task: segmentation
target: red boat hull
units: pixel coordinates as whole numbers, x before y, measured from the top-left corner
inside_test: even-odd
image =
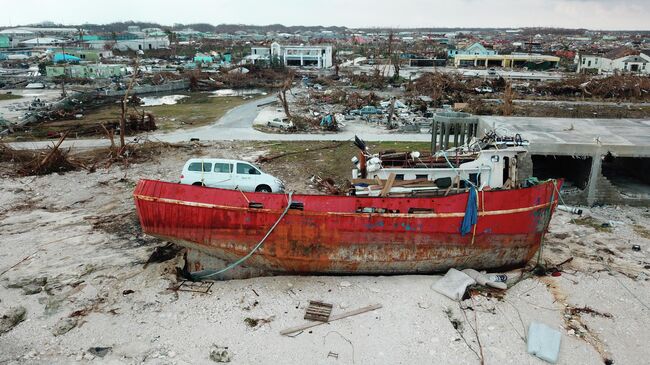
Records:
[[[372,274],[423,273],[446,271],[449,267],[483,269],[523,266],[537,251],[557,202],[558,182],[551,181],[533,187],[502,191],[478,192],[479,213],[478,222],[472,232],[462,236],[459,229],[464,216],[468,197],[467,193],[445,197],[427,198],[362,198],[343,196],[293,195],[293,201],[303,203],[304,210],[290,209],[258,251],[242,265],[275,273]],[[145,233],[189,247],[230,262],[248,254],[278,219],[287,204],[287,196],[283,194],[249,193],[148,180],[141,180],[134,193],[138,216]],[[387,209],[396,213],[356,213],[357,209],[369,207]],[[426,213],[407,213],[411,208],[428,209]],[[249,202],[261,203],[264,208],[249,208]]]

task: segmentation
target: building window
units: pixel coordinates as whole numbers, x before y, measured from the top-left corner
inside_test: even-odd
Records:
[[[587,67],[590,67],[591,65],[591,61],[592,60],[588,61]]]

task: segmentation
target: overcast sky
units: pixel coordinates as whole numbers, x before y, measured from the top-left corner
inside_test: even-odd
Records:
[[[538,26],[616,30],[650,30],[650,0],[172,0],[0,0],[0,24],[6,26],[41,22],[47,20],[63,24],[107,23],[115,21],[150,21],[164,24],[205,22],[213,24],[228,23],[261,25],[278,23],[286,25],[332,25],[354,27],[532,27]]]

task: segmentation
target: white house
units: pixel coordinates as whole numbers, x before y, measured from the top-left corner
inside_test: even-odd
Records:
[[[58,38],[46,37],[36,37],[38,38],[27,39],[19,42],[19,46],[20,45],[31,47],[44,46],[56,46],[67,43],[62,39]]]
[[[273,59],[277,59],[282,62],[285,66],[294,67],[325,68],[329,68],[333,66],[333,46],[316,45],[312,46],[308,45],[297,45],[283,46],[276,42],[273,42],[270,48],[266,47],[251,47],[251,55],[247,56],[247,60],[253,63],[261,61],[269,61]]]
[[[595,70],[598,74],[618,72],[624,73],[626,72],[633,73],[650,74],[650,56],[631,49],[620,48],[603,55],[576,55],[576,61],[578,65],[577,70],[578,73],[590,70]]]
[[[170,44],[168,37],[144,37],[140,39],[124,40],[110,41],[112,40],[99,40],[87,41],[85,42],[89,48],[96,49],[104,49],[111,48],[123,51],[130,50],[134,51],[141,50],[150,50],[168,48]]]

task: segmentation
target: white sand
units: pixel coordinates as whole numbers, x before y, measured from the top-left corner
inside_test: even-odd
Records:
[[[461,321],[466,342],[478,352],[477,340],[470,326],[477,326],[486,364],[545,364],[526,352],[524,336],[530,321],[541,321],[563,332],[559,364],[603,364],[603,356],[613,359],[615,364],[644,364],[650,357],[650,331],[648,271],[650,242],[633,229],[635,224],[649,228],[650,212],[641,208],[597,208],[588,212],[598,221],[621,221],[609,232],[597,232],[593,227],[571,224],[569,214],[561,212],[554,217],[544,250],[544,258],[556,264],[573,256],[561,277],[527,278],[510,288],[502,300],[478,295],[464,302],[466,319],[458,304],[432,291],[429,286],[440,276],[346,277],[272,277],[214,283],[210,294],[168,291],[176,283],[174,261],[142,267],[159,240],[139,235],[131,193],[140,176],[177,181],[179,169],[189,152],[178,152],[159,161],[134,166],[124,171],[118,167],[89,174],[82,172],[26,178],[1,178],[0,192],[0,273],[18,264],[0,277],[0,315],[10,307],[21,305],[27,309],[27,319],[0,337],[0,363],[62,364],[100,362],[112,363],[181,364],[212,363],[208,355],[213,344],[229,347],[233,364],[480,364],[478,359],[452,326],[445,311]],[[293,338],[278,335],[281,329],[305,322],[302,318],[309,299],[333,303],[335,313],[381,302],[382,309],[313,328]],[[46,291],[26,296],[21,288],[6,288],[20,278],[47,277]],[[78,317],[78,326],[56,338],[51,331],[57,322],[80,309],[89,313]],[[567,318],[567,305],[588,308],[611,314],[612,318],[583,314]],[[86,350],[96,346],[113,348],[104,358],[96,358]],[[244,321],[246,317],[271,321],[251,329]],[[242,157],[231,149],[218,149],[222,157]],[[97,217],[113,217],[95,228]],[[632,244],[641,244],[641,252],[631,251]],[[586,331],[582,337],[575,336],[575,329]],[[331,352],[338,354],[338,359],[327,355]],[[290,183],[289,188],[305,188]],[[121,294],[129,288],[133,294]]]

